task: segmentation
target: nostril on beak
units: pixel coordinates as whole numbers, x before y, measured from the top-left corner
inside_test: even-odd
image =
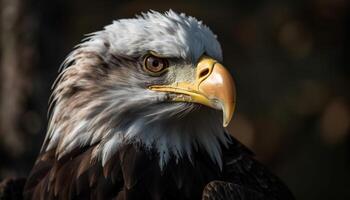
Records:
[[[199,74],[199,78],[203,78],[209,74],[210,70],[207,68],[204,69],[203,68]]]

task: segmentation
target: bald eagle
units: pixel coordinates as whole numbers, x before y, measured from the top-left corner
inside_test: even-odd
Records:
[[[27,180],[24,191],[24,198],[38,200],[61,199],[176,200],[262,199],[275,200],[279,199],[288,200],[293,198],[287,187],[276,177],[254,159],[250,151],[227,133],[224,128],[230,121],[234,112],[236,94],[234,81],[228,71],[222,64],[222,52],[217,38],[209,28],[196,19],[170,10],[164,13],[150,11],[134,18],[117,20],[100,31],[90,34],[67,58],[55,83],[51,100],[51,110],[47,133],[40,153]]]

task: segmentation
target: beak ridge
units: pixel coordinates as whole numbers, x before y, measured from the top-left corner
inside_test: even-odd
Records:
[[[228,71],[224,66],[217,62],[216,61],[213,65],[209,75],[199,84],[199,91],[209,98],[212,103],[212,107],[219,109],[223,111],[223,126],[226,127],[232,119],[234,111],[235,105],[236,90],[234,82],[232,77]]]

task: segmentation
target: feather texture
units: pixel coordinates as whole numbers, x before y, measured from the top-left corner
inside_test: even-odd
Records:
[[[193,162],[185,158],[178,161],[173,157],[165,168],[161,169],[158,163],[159,156],[154,148],[150,153],[141,147],[137,147],[133,144],[127,145],[120,149],[114,154],[112,159],[102,167],[101,162],[90,163],[89,167],[83,167],[83,173],[80,166],[84,166],[86,158],[91,155],[91,148],[81,152],[73,154],[58,162],[54,157],[45,155],[47,159],[43,160],[39,158],[26,184],[25,196],[29,199],[114,199],[135,200],[139,199],[152,200],[162,199],[175,200],[190,200],[194,199],[213,200],[240,199],[293,200],[294,198],[285,185],[264,167],[252,158],[252,153],[232,137],[229,147],[221,145],[224,164],[222,171],[208,156],[206,152],[200,151],[193,151]]]

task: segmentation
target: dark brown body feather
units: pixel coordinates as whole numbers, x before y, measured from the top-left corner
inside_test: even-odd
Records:
[[[91,161],[91,147],[77,150],[57,161],[53,151],[46,152],[40,155],[26,183],[24,195],[26,199],[107,199],[130,200],[143,199],[148,200],[186,200],[201,199],[210,200],[233,199],[266,199],[270,200],[279,199],[287,200],[294,199],[292,195],[279,179],[273,175],[264,167],[252,158],[252,153],[238,142],[232,138],[232,142],[228,148],[222,146],[224,166],[222,170],[204,153],[198,151],[194,153],[192,162],[185,158],[177,161],[173,159],[162,170],[159,166],[157,154],[131,144],[127,145],[117,152],[113,158],[102,168],[100,161]]]

